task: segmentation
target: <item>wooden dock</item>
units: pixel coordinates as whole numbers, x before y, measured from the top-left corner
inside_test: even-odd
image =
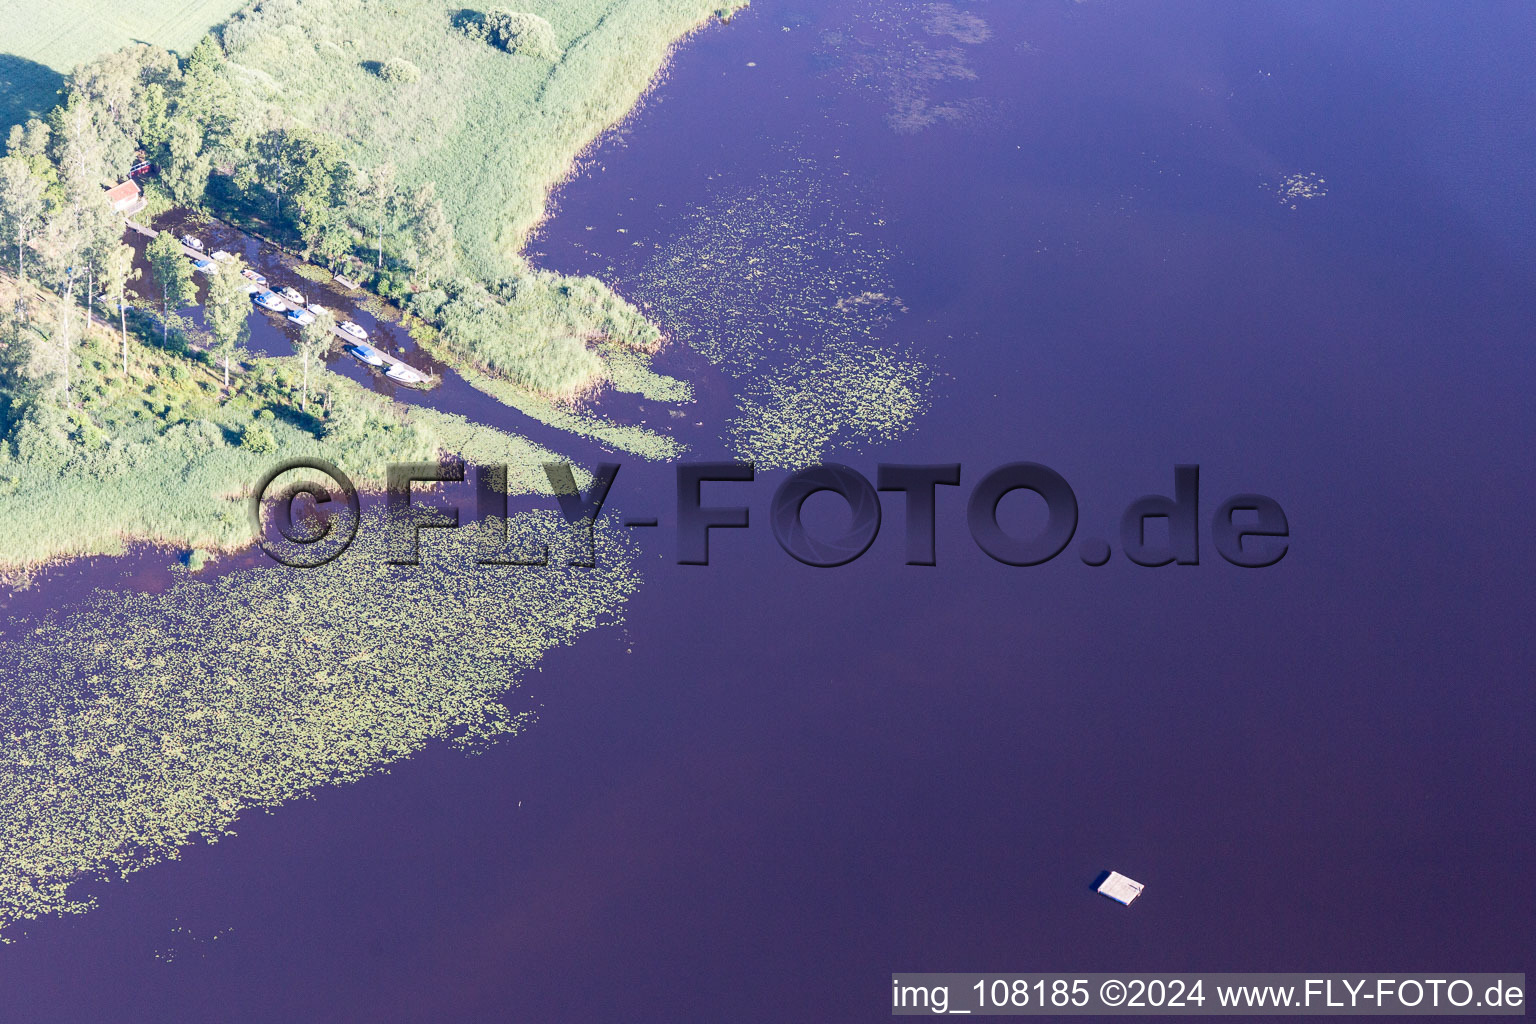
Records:
[[[388,379],[398,384],[425,389],[437,383],[436,377],[419,370],[404,361],[389,354],[371,340],[362,341],[342,330],[338,323],[332,333],[346,345],[366,345],[375,351],[386,363],[385,372],[387,377],[389,369],[397,367],[402,368],[396,372],[406,373],[420,379],[412,380],[402,380],[393,376]],[[271,310],[285,315],[289,311],[305,308],[271,289],[267,289],[281,306],[281,310]],[[153,239],[158,236],[159,232],[130,218],[126,222],[128,228],[147,238]],[[212,259],[211,254],[197,250],[182,243],[181,247],[183,255],[195,261]],[[358,286],[337,277],[338,282],[354,289]],[[343,316],[337,320],[346,320]]]

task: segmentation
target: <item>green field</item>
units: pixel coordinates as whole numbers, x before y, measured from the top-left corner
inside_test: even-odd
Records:
[[[395,162],[407,183],[432,181],[446,201],[470,270],[486,278],[505,273],[544,212],[548,191],[569,172],[572,160],[601,133],[633,108],[678,39],[709,18],[744,6],[747,0],[525,0],[509,6],[548,18],[558,45],[550,60],[511,54],[465,35],[455,23],[467,12],[495,6],[431,0],[272,0],[257,6],[246,0],[0,0],[0,119],[0,131],[55,106],[64,77],[80,62],[138,41],[185,53],[213,30],[256,89],[300,122],[347,139],[364,163]],[[391,57],[407,60],[423,72],[420,81],[390,84],[376,70]]]
[[[582,150],[633,108],[678,40],[713,15],[744,6],[746,0],[524,0],[508,5],[549,19],[560,51],[552,61],[510,54],[467,36],[454,25],[465,4],[395,0],[292,0],[268,3],[233,20],[222,37],[232,62],[246,70],[254,85],[297,121],[347,140],[363,164],[394,163],[407,183],[432,182],[444,200],[469,271],[486,280],[511,271],[527,234],[543,218],[548,191],[563,179]],[[404,59],[422,71],[419,81],[390,84],[373,70],[390,58]]]
[[[29,116],[40,115],[58,103],[57,93],[63,78],[78,63],[139,40],[185,53],[206,33],[244,5],[245,0],[59,0],[0,0],[0,25],[4,26],[0,52],[0,133]]]

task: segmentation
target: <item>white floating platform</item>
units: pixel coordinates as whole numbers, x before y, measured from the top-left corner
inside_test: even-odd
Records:
[[[1125,905],[1129,905],[1140,895],[1144,888],[1143,884],[1114,871],[1110,871],[1107,878],[1096,888],[1098,892]]]

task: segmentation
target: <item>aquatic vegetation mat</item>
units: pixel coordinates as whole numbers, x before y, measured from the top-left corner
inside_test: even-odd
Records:
[[[616,391],[633,393],[654,401],[679,404],[693,402],[694,390],[688,381],[660,373],[652,367],[650,354],[636,352],[616,345],[606,345],[601,352],[607,366],[610,386]]]
[[[71,890],[81,880],[127,874],[178,856],[178,849],[199,838],[212,842],[228,835],[243,809],[278,805],[327,785],[357,780],[440,740],[470,748],[516,732],[525,721],[499,699],[545,652],[617,617],[639,582],[629,542],[599,527],[594,568],[567,568],[561,556],[565,528],[555,513],[520,513],[508,525],[514,545],[551,544],[551,567],[478,566],[467,538],[424,543],[421,566],[393,566],[386,561],[380,516],[368,513],[349,552],[318,570],[266,567],[237,571],[207,582],[188,577],[160,594],[99,592],[76,610],[12,628],[0,653],[0,929],[31,917],[89,910],[93,900]]]
[[[740,455],[756,464],[758,470],[797,468],[820,462],[839,441],[877,443],[894,440],[907,430],[927,408],[932,375],[923,362],[877,349],[850,346],[816,354],[785,368],[775,369],[749,387],[739,400],[738,411],[730,425],[729,438]]]
[[[895,295],[888,268],[895,255],[879,242],[881,221],[854,186],[839,182],[812,159],[790,156],[782,169],[743,187],[725,184],[688,218],[679,235],[661,245],[627,285],[672,336],[686,342],[743,385],[725,438],[739,454],[765,468],[795,468],[824,460],[837,451],[892,440],[906,430],[927,406],[934,374],[925,357],[886,339],[904,307]]]
[[[986,101],[974,84],[979,76],[971,62],[970,51],[994,38],[991,28],[982,16],[955,4],[898,2],[857,6],[847,24],[823,31],[817,58],[824,72],[883,96],[889,105],[885,121],[897,133],[912,134],[941,123],[967,121],[986,111]]]
[[[1322,198],[1328,194],[1326,179],[1314,172],[1296,172],[1288,175],[1277,185],[1265,187],[1272,187],[1280,203],[1296,210],[1301,201]]]

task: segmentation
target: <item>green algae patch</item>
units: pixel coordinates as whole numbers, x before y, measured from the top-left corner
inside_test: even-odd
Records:
[[[866,202],[853,186],[833,178],[816,161],[789,156],[784,167],[746,186],[724,186],[694,213],[676,238],[659,247],[631,287],[670,335],[688,344],[740,384],[736,409],[723,434],[736,453],[764,468],[798,468],[901,436],[929,406],[934,373],[923,356],[886,339],[905,308],[895,294],[888,267],[895,256],[879,241],[883,220],[862,210]]]
[[[930,3],[925,0],[896,0],[888,3],[857,5],[838,26],[821,31],[816,59],[822,72],[882,97],[889,106],[884,119],[893,132],[913,135],[941,124],[985,124],[989,105],[977,83],[980,77],[972,56],[977,48],[994,39],[992,29],[980,15],[948,3]],[[1028,54],[1033,48],[1022,42],[1015,49]]]
[[[329,284],[333,279],[332,273],[324,269],[311,264],[293,260],[288,269],[298,276],[315,283],[322,284]]]
[[[736,451],[762,469],[793,469],[820,462],[837,443],[846,448],[891,441],[901,436],[928,407],[932,373],[922,361],[876,349],[851,347],[819,353],[791,366],[773,370],[747,389],[729,426],[728,438]]]
[[[100,592],[74,610],[14,628],[0,644],[0,809],[0,929],[39,916],[89,910],[94,901],[74,891],[77,883],[136,871],[178,857],[178,850],[199,839],[213,842],[227,835],[243,809],[276,806],[330,784],[351,782],[410,756],[428,743],[447,741],[469,749],[517,732],[526,720],[499,700],[545,652],[617,617],[639,583],[632,547],[612,529],[597,528],[595,568],[566,568],[562,520],[550,512],[519,514],[508,523],[512,545],[551,544],[550,567],[478,566],[466,546],[424,542],[422,566],[397,566],[387,563],[379,514],[368,514],[350,551],[320,569],[273,566],[237,571],[207,582],[185,577],[160,594]]]
[[[724,187],[689,216],[680,235],[662,246],[630,287],[670,334],[685,341],[729,374],[746,377],[767,361],[842,341],[869,340],[882,332],[902,309],[887,274],[892,255],[878,240],[879,223],[861,223],[854,213],[860,199],[832,186],[814,161],[792,158],[786,167],[744,187]]]
[[[606,363],[610,386],[616,391],[633,393],[653,401],[677,404],[689,403],[694,400],[694,391],[690,382],[657,372],[650,363],[653,355],[610,344],[602,347],[601,354]]]

